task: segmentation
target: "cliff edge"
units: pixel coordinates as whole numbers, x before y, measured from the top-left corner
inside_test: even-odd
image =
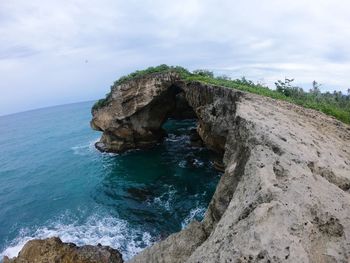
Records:
[[[174,234],[146,249],[127,262],[129,263],[146,262],[189,262],[349,262],[350,258],[350,126],[314,110],[306,109],[289,103],[236,90],[194,81],[185,81],[175,72],[164,72],[139,77],[113,87],[111,93],[101,107],[94,108],[91,126],[95,129],[103,132],[101,139],[95,146],[102,151],[113,152],[122,152],[129,149],[150,147],[162,140],[164,136],[161,125],[169,118],[179,118],[196,117],[198,121],[197,132],[207,147],[222,154],[225,172],[222,176],[202,222],[192,222],[186,229]]]
[[[122,151],[137,147],[147,147],[162,139],[161,125],[168,118],[190,107],[198,120],[198,133],[208,147],[223,154],[225,172],[219,183],[202,222],[193,222],[184,230],[175,234],[145,250],[128,262],[138,262],[347,262],[350,258],[350,127],[317,111],[303,108],[290,103],[222,87],[204,84],[200,82],[185,82],[175,73],[170,72],[145,76],[114,87],[107,105],[93,112],[92,128],[103,131],[101,141],[97,144],[100,149],[107,151]]]

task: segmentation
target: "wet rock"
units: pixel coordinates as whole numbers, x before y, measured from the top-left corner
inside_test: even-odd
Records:
[[[225,166],[222,162],[218,161],[214,161],[213,164],[215,169],[221,172],[224,172],[225,170]]]
[[[141,202],[148,200],[156,194],[150,189],[144,188],[139,188],[131,187],[127,189],[127,193],[134,199]]]
[[[199,135],[196,129],[191,129],[190,132],[190,140],[191,146],[198,147],[203,147],[204,145],[203,141]]]

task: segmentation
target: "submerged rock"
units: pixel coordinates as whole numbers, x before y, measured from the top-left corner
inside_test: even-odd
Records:
[[[63,243],[58,237],[54,237],[43,240],[34,240],[27,242],[20,252],[18,256],[12,259],[5,257],[3,262],[6,263],[123,263],[122,255],[118,251],[107,246],[90,246],[90,245],[79,247],[71,243]]]
[[[126,190],[130,197],[131,198],[136,200],[139,201],[143,202],[148,200],[152,198],[156,194],[151,190],[153,189],[143,188],[129,187],[131,188],[127,188],[127,190]]]

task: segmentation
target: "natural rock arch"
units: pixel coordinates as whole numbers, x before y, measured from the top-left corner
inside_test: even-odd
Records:
[[[350,257],[350,225],[349,212],[350,194],[348,186],[350,182],[350,140],[349,127],[321,113],[299,107],[295,105],[231,89],[195,82],[185,82],[176,73],[169,72],[147,75],[130,81],[113,88],[107,104],[93,112],[92,128],[103,131],[103,135],[97,147],[103,150],[120,152],[128,149],[148,147],[155,144],[162,138],[161,125],[172,114],[186,112],[176,107],[180,99],[189,105],[198,120],[197,131],[207,147],[223,154],[225,172],[222,176],[202,222],[193,222],[185,229],[146,249],[128,262],[153,262],[281,262],[287,260],[291,262],[324,262],[333,261],[346,262]]]
[[[186,229],[174,234],[146,249],[127,262],[129,263],[164,262],[170,263],[219,262],[348,262],[350,258],[350,219],[349,215],[350,191],[350,127],[324,114],[288,103],[235,90],[196,82],[185,82],[174,71],[143,76],[114,87],[102,107],[93,109],[92,127],[103,132],[101,140],[96,146],[102,150],[118,152],[140,147],[148,147],[156,143],[162,138],[161,125],[171,114],[187,112],[177,107],[176,99],[184,101],[193,109],[187,113],[195,114],[198,119],[198,133],[208,147],[222,153],[225,172],[221,178],[202,222],[192,222]]]
[[[166,74],[155,74],[141,78],[135,79],[129,82],[113,88],[111,92],[112,94],[107,105],[97,110],[93,111],[93,118],[91,122],[92,128],[103,132],[101,139],[96,145],[99,150],[109,152],[122,152],[130,149],[150,147],[161,141],[165,134],[162,128],[163,123],[169,118],[183,119],[190,118],[197,118],[199,122],[198,131],[201,137],[206,137],[205,140],[210,148],[223,154],[226,137],[221,131],[217,134],[212,132],[212,128],[209,122],[203,120],[203,117],[214,116],[220,114],[213,103],[213,96],[204,89],[198,95],[192,92],[193,87],[189,88],[180,78],[176,73],[168,73]],[[210,104],[209,114],[203,114],[206,105]],[[226,110],[226,105],[221,109]]]

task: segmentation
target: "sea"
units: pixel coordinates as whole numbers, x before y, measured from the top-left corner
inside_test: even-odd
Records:
[[[91,130],[90,125],[92,102],[84,102],[29,111],[0,117],[0,260],[5,256],[14,257],[29,239],[57,236],[65,242],[73,242],[79,245],[107,245],[117,249],[123,254],[124,259],[128,259],[152,244],[184,228],[193,220],[202,220],[221,174],[212,167],[215,154],[205,148],[192,146],[190,142],[190,130],[196,127],[196,120],[168,120],[163,126],[168,135],[163,142],[148,150],[134,150],[121,154],[100,153],[94,146],[102,133]]]

